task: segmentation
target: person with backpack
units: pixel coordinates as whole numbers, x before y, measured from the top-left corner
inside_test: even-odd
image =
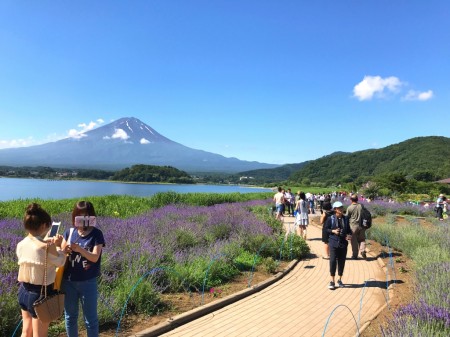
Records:
[[[348,217],[344,215],[343,205],[339,200],[333,203],[334,214],[328,217],[325,223],[325,227],[329,238],[328,242],[330,253],[330,275],[331,279],[328,287],[331,291],[335,289],[335,278],[336,268],[337,268],[339,280],[337,281],[338,287],[344,287],[342,280],[346,259],[348,245],[348,241],[351,240],[352,234]]]
[[[350,195],[351,205],[347,208],[346,215],[349,219],[350,227],[353,233],[351,242],[352,250],[352,259],[358,259],[359,252],[364,259],[368,258],[367,257],[365,249],[365,232],[369,225],[363,226],[363,213],[367,211],[362,204],[358,203],[358,196],[355,192]]]
[[[327,218],[333,215],[335,213],[333,212],[331,203],[329,199],[325,199],[323,203],[322,208],[323,213],[320,218],[320,225],[322,225],[322,241],[324,244],[324,250],[325,254],[322,257],[325,259],[329,259],[330,257],[329,244],[328,246],[329,238],[329,234],[328,234],[326,226],[325,226]]]

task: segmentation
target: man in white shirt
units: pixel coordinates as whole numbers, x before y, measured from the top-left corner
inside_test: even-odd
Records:
[[[278,192],[274,195],[273,200],[275,204],[276,208],[276,218],[277,220],[281,220],[282,215],[284,206],[285,199],[284,198],[284,194],[281,187],[278,187]]]

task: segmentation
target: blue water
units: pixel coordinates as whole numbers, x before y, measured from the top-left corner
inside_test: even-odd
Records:
[[[236,185],[180,185],[172,184],[168,185],[154,184],[133,184],[110,182],[96,182],[71,180],[67,181],[63,180],[25,179],[17,178],[0,178],[0,201],[20,199],[31,199],[35,198],[46,199],[57,199],[76,198],[92,196],[113,195],[128,195],[145,197],[160,192],[164,192],[171,191],[179,193],[195,193],[199,192],[204,193],[229,193],[238,192],[242,193],[257,192],[271,192],[271,189],[245,187]]]

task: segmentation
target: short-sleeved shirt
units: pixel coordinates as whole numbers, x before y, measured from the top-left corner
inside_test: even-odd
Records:
[[[362,206],[358,203],[354,204],[352,203],[347,209],[345,216],[349,217],[349,223],[351,228],[353,229],[359,226],[361,217]]]
[[[69,262],[64,271],[64,279],[72,281],[85,281],[100,276],[101,254],[96,263],[90,261],[83,257],[79,253],[73,252],[69,256]],[[92,252],[95,246],[100,245],[105,246],[105,242],[103,234],[101,230],[95,227],[93,227],[92,231],[84,237],[79,234],[77,230],[73,231],[70,242],[67,243],[77,243],[83,248],[90,252]],[[64,239],[68,242],[69,234],[69,229],[64,234]]]

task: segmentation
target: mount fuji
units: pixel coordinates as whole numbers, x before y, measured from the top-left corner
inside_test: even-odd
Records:
[[[218,154],[190,148],[164,137],[149,126],[136,118],[122,118],[111,123],[90,131],[80,134],[76,137],[67,138],[54,142],[29,147],[0,149],[0,165],[15,166],[46,166],[58,168],[85,168],[111,170],[117,170],[137,164],[171,166],[189,172],[222,172],[231,173],[258,169],[278,167],[280,165],[246,161],[235,158],[228,158]]]

